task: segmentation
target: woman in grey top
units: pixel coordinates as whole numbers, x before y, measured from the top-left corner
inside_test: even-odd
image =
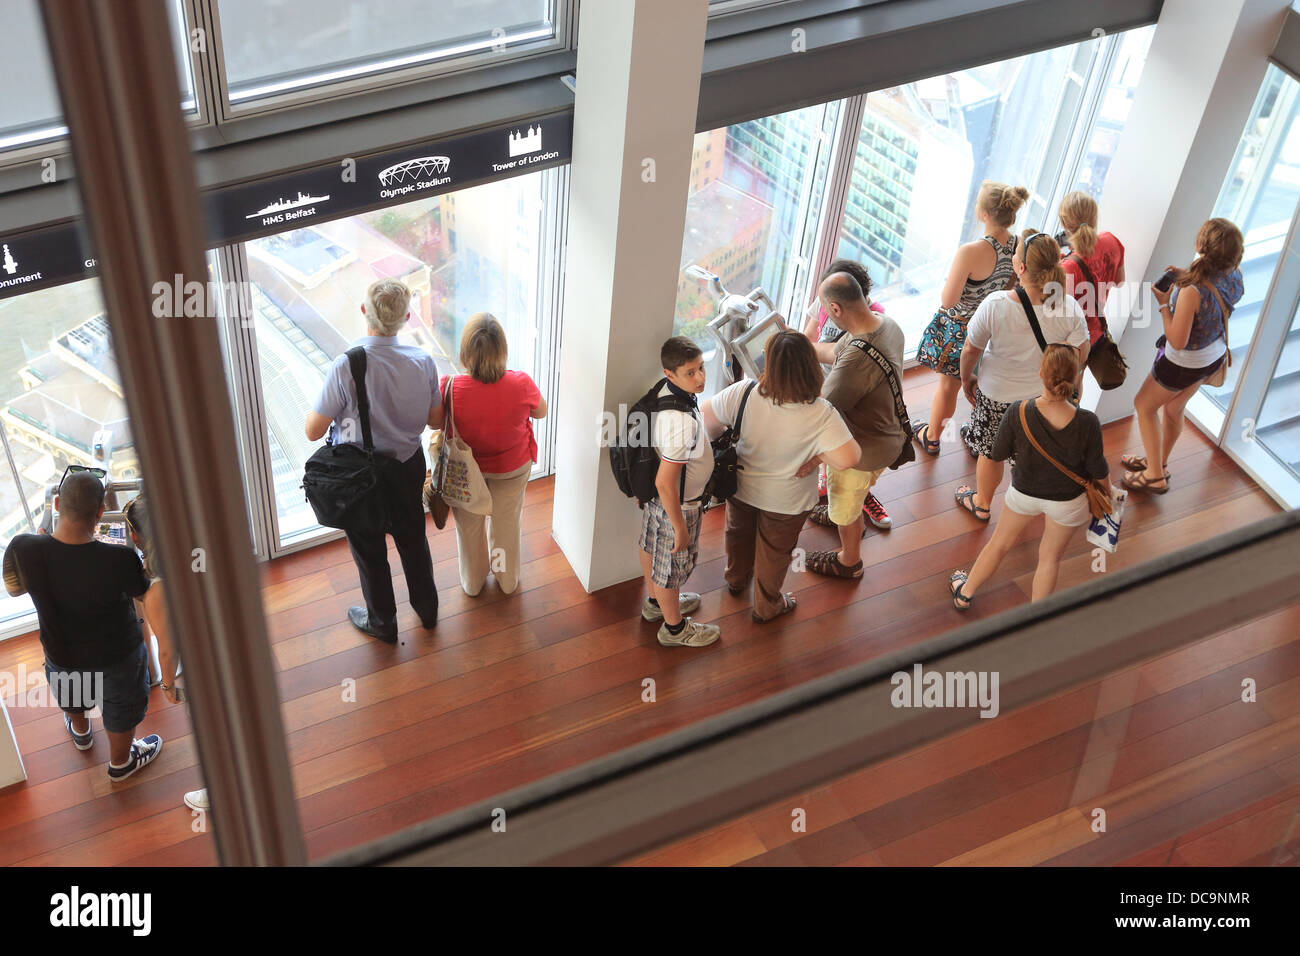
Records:
[[[1043,393],[1032,400],[1012,404],[1003,418],[991,454],[996,461],[1014,460],[1011,483],[993,537],[980,553],[970,572],[956,571],[949,580],[956,609],[968,610],[976,592],[993,574],[1026,527],[1038,514],[1045,517],[1031,599],[1040,600],[1050,595],[1056,587],[1061,557],[1078,527],[1088,524],[1091,514],[1087,495],[1081,486],[1042,455],[1022,429],[1020,407],[1025,404],[1025,419],[1037,443],[1061,464],[1083,479],[1100,479],[1109,475],[1099,420],[1094,413],[1077,408],[1071,401],[1079,368],[1079,352],[1072,346],[1054,343],[1046,348],[1039,367]]]

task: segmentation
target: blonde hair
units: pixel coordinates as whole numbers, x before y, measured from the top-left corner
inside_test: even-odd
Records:
[[[507,343],[503,328],[493,315],[484,312],[475,314],[468,320],[462,332],[459,359],[462,366],[473,378],[486,384],[491,384],[501,379],[506,370],[508,353]]]
[[[1094,251],[1097,240],[1098,207],[1093,197],[1082,191],[1076,190],[1067,194],[1063,199],[1058,210],[1058,216],[1067,235],[1071,249],[1081,257],[1086,259]]]
[[[1059,398],[1069,400],[1073,398],[1076,382],[1079,372],[1079,359],[1077,349],[1061,342],[1047,345],[1040,362],[1040,375],[1048,391]]]
[[[981,185],[977,199],[977,208],[984,212],[996,224],[1003,227],[1010,227],[1014,222],[1019,210],[1030,196],[1029,191],[1023,186],[1011,186],[1002,183],[986,180]]]
[[[1024,283],[1032,286],[1045,293],[1048,287],[1055,283],[1063,293],[1066,283],[1066,275],[1061,263],[1059,246],[1052,236],[1030,228],[1023,231],[1022,240],[1017,251],[1025,266]]]
[[[370,327],[385,336],[397,335],[405,324],[408,314],[411,295],[409,288],[403,283],[394,279],[380,279],[369,287],[366,294],[366,313]]]

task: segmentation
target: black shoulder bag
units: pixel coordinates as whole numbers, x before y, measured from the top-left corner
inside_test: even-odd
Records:
[[[346,352],[356,388],[363,447],[348,443],[328,443],[317,449],[307,461],[301,486],[318,522],[323,526],[359,533],[382,533],[387,530],[389,515],[383,484],[383,474],[400,466],[396,459],[375,452],[373,448],[368,396],[365,387],[366,355],[363,347],[356,347]]]
[[[1128,367],[1117,345],[1109,333],[1108,324],[1103,312],[1104,304],[1100,297],[1100,290],[1092,273],[1078,254],[1072,253],[1070,257],[1076,262],[1093,291],[1094,305],[1102,332],[1102,336],[1090,350],[1087,365],[1101,389],[1110,390],[1119,387],[1125,380]]]
[[[712,444],[714,468],[701,498],[706,508],[726,502],[736,493],[738,485],[738,472],[743,468],[738,461],[737,445],[746,404],[758,382],[751,382],[744,390],[734,424],[726,429]]]
[[[902,391],[892,364],[879,350],[864,340],[856,338],[850,341],[850,345],[857,348],[880,367],[888,383],[894,402],[895,412],[904,435],[904,441],[899,454],[895,461],[889,465],[889,469],[896,469],[907,463],[915,460],[915,448],[912,442],[913,434],[908,413],[903,398]]]

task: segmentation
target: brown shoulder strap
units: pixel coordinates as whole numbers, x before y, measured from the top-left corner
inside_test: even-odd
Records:
[[[1027,420],[1026,411],[1027,401],[1021,401],[1019,411],[1020,422],[1025,435],[1041,456],[1073,481],[1085,489],[1089,486],[1087,481],[1067,468],[1045,451],[1043,447],[1033,435]]]

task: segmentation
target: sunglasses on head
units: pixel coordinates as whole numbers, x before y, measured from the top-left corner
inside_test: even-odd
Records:
[[[102,468],[77,465],[69,465],[65,470],[60,480],[59,487],[60,493],[62,485],[69,475],[78,472],[88,472],[102,481],[106,478],[107,474],[106,470]]]

